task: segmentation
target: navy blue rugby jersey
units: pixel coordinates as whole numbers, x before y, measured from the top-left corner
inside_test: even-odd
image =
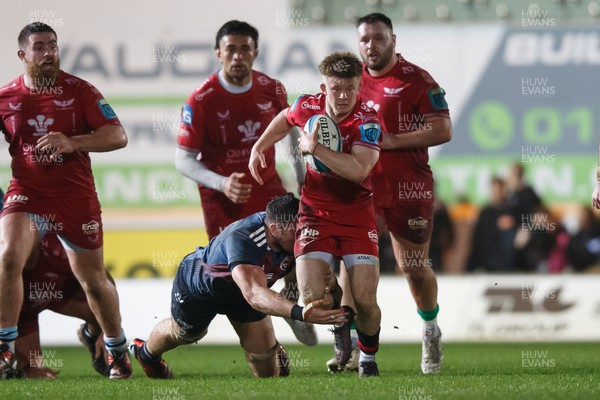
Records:
[[[226,303],[234,303],[243,298],[241,291],[231,276],[234,268],[241,264],[257,265],[261,267],[266,276],[268,288],[272,286],[276,281],[290,272],[294,265],[294,259],[292,255],[274,251],[267,243],[266,239],[265,212],[259,212],[231,224],[227,227],[204,248],[200,247],[186,257],[183,262],[188,271],[183,275],[192,295],[201,298],[209,298]]]

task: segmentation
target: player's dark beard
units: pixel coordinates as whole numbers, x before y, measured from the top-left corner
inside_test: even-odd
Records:
[[[46,70],[42,69],[42,66],[34,63],[29,63],[28,68],[28,73],[31,78],[31,82],[32,86],[37,88],[48,87],[54,86],[59,77],[60,73],[60,61],[56,60],[53,65],[53,69]]]
[[[380,71],[382,70],[387,66],[394,54],[393,47],[389,46],[391,47],[387,49],[380,53],[381,55],[379,62],[375,63],[370,63],[368,59],[368,57],[365,61],[365,63],[369,69],[376,71]]]

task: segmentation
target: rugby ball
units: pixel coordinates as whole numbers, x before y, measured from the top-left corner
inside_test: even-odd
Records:
[[[318,136],[318,142],[322,145],[336,152],[340,152],[342,148],[342,140],[338,125],[329,116],[322,114],[318,114],[311,117],[306,123],[303,130],[306,132],[312,132],[316,123],[320,124],[317,132]],[[326,165],[310,154],[306,154],[305,158],[310,168],[315,171],[322,172],[329,172],[330,170]]]

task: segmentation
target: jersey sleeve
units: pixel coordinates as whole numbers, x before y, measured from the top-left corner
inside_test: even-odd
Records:
[[[204,111],[197,100],[195,98],[195,91],[187,100],[181,110],[181,120],[177,140],[178,145],[184,149],[199,152],[201,151],[205,129],[205,124]]]
[[[100,92],[92,85],[89,83],[84,81],[80,84],[79,91],[81,97],[83,117],[87,126],[92,130],[95,130],[105,125],[119,125],[121,124],[116,114]]]
[[[238,265],[245,264],[261,266],[262,262],[260,249],[252,239],[246,235],[240,232],[235,232],[227,238],[225,245],[225,254],[227,254],[227,259],[229,270],[233,270]]]
[[[357,131],[355,135],[355,140],[353,141],[353,145],[358,145],[366,147],[371,148],[378,151],[380,150],[381,134],[381,128],[376,118],[373,118],[372,120],[359,123],[357,126]]]
[[[448,105],[445,99],[445,90],[439,86],[427,72],[423,71],[423,81],[418,87],[419,93],[416,100],[416,107],[418,113],[424,116],[449,116],[449,112]]]
[[[302,95],[296,99],[288,109],[286,116],[287,122],[291,125],[298,126],[302,128],[304,126],[306,118],[304,110],[299,106],[303,101],[307,99],[308,95]]]

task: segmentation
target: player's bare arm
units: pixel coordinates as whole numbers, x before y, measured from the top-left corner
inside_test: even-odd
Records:
[[[264,184],[259,172],[259,166],[264,169],[266,166],[264,152],[270,148],[276,143],[285,137],[293,126],[287,122],[286,116],[288,108],[286,108],[279,113],[271,122],[252,148],[249,161],[248,167],[255,180],[261,184]]]
[[[430,147],[442,144],[451,140],[452,134],[452,128],[450,118],[437,116],[435,117],[428,117],[424,118],[424,123],[425,129],[417,130],[410,132],[399,134],[393,134],[383,135],[382,141],[380,146],[382,150],[404,149]]]
[[[268,288],[265,274],[260,267],[254,265],[242,264],[235,267],[232,272],[232,276],[237,285],[239,286],[244,297],[255,310],[271,315],[286,317],[292,316],[292,308],[297,304],[286,299],[280,294]],[[331,306],[331,302],[324,300],[317,300],[304,307],[303,317],[305,322],[321,324],[333,324],[344,323],[347,319],[347,312],[343,309],[334,309],[332,310],[322,309]]]
[[[78,151],[91,152],[106,152],[116,150],[125,147],[128,141],[124,128],[120,125],[104,125],[90,134],[80,135],[69,137],[60,132],[53,131],[42,137],[38,141],[36,145],[36,150],[42,152],[52,152],[53,157]]]

